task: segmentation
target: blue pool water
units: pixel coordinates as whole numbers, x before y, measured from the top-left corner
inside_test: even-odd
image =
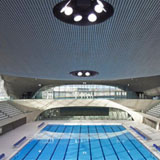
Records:
[[[159,160],[148,150],[130,133],[121,125],[88,125],[90,126],[84,125],[48,125],[38,134],[10,160]]]

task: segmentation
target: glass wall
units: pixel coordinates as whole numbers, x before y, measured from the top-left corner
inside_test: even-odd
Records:
[[[116,99],[122,99],[133,98],[137,98],[137,94],[131,91],[126,91],[117,87],[113,86],[101,85],[64,85],[62,86],[58,86],[54,87],[50,86],[46,86],[42,88],[35,94],[33,98],[40,99],[94,99],[99,98]]]
[[[100,107],[79,107],[75,106],[77,107],[65,107],[53,109],[50,109],[43,112],[38,116],[37,120],[85,120],[105,120],[133,120],[131,116],[126,112],[122,110],[114,108]]]

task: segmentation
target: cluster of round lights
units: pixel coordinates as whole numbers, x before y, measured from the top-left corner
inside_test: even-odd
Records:
[[[71,74],[78,77],[88,77],[93,76],[97,74],[98,74],[98,72],[85,70],[82,70],[78,71],[74,71],[69,73]]]
[[[71,1],[69,1],[61,10],[60,12],[66,14],[64,15],[69,16],[73,14],[73,8],[69,6],[68,6]],[[103,4],[100,0],[97,0],[97,3],[94,7],[95,12],[98,13],[102,13],[103,11],[106,12],[106,11]],[[88,16],[88,20],[91,22],[95,22],[97,19],[97,18],[96,14],[92,13],[91,12]],[[81,21],[83,17],[81,17],[83,16],[79,14],[74,16],[74,21],[77,22]]]
[[[69,0],[66,4],[66,1],[61,2],[54,7],[53,11],[55,16],[59,19],[67,23],[77,24],[82,25],[88,25],[96,23],[100,23],[102,22],[111,16],[112,16],[113,12],[113,7],[108,3],[102,0],[89,0],[91,4],[91,6],[86,9],[82,8],[83,7],[76,6],[76,0]]]
[[[87,77],[89,77],[91,75],[90,72],[86,72],[84,73],[80,71],[76,74],[80,77],[84,75],[83,74]]]

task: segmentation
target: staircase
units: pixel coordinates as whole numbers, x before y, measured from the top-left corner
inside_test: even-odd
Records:
[[[160,118],[160,103],[158,104],[147,111],[146,114],[150,115],[154,117]]]
[[[6,101],[2,102],[0,102],[0,120],[7,119],[5,118],[10,118],[16,116],[20,114],[22,114],[22,112],[18,109],[13,106]]]

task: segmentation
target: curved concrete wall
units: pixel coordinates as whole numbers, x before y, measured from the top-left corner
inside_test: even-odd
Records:
[[[150,96],[159,96],[160,94],[160,87],[155,87],[157,88],[154,88],[147,90],[144,91],[144,94]]]
[[[14,100],[14,103],[20,105],[18,106],[23,106],[23,110],[25,108],[26,112],[27,110],[27,109],[31,111],[31,110],[34,111],[38,110],[40,111],[36,113],[35,116],[32,116],[33,120],[35,120],[39,113],[44,112],[42,111],[47,110],[53,108],[67,107],[84,106],[89,106],[104,107],[108,107],[115,108],[123,110],[127,112],[132,116],[134,120],[138,122],[142,122],[142,115],[139,113],[134,111],[134,110],[122,105],[117,103],[110,100],[100,99],[93,99],[95,100],[87,99],[78,99],[72,100],[74,99],[70,99],[66,100]]]
[[[160,104],[160,100],[144,99],[119,99],[115,100],[111,100],[117,103],[127,107],[134,110],[139,112],[142,111],[144,112],[149,109],[153,107],[154,106],[156,106],[159,102]]]

